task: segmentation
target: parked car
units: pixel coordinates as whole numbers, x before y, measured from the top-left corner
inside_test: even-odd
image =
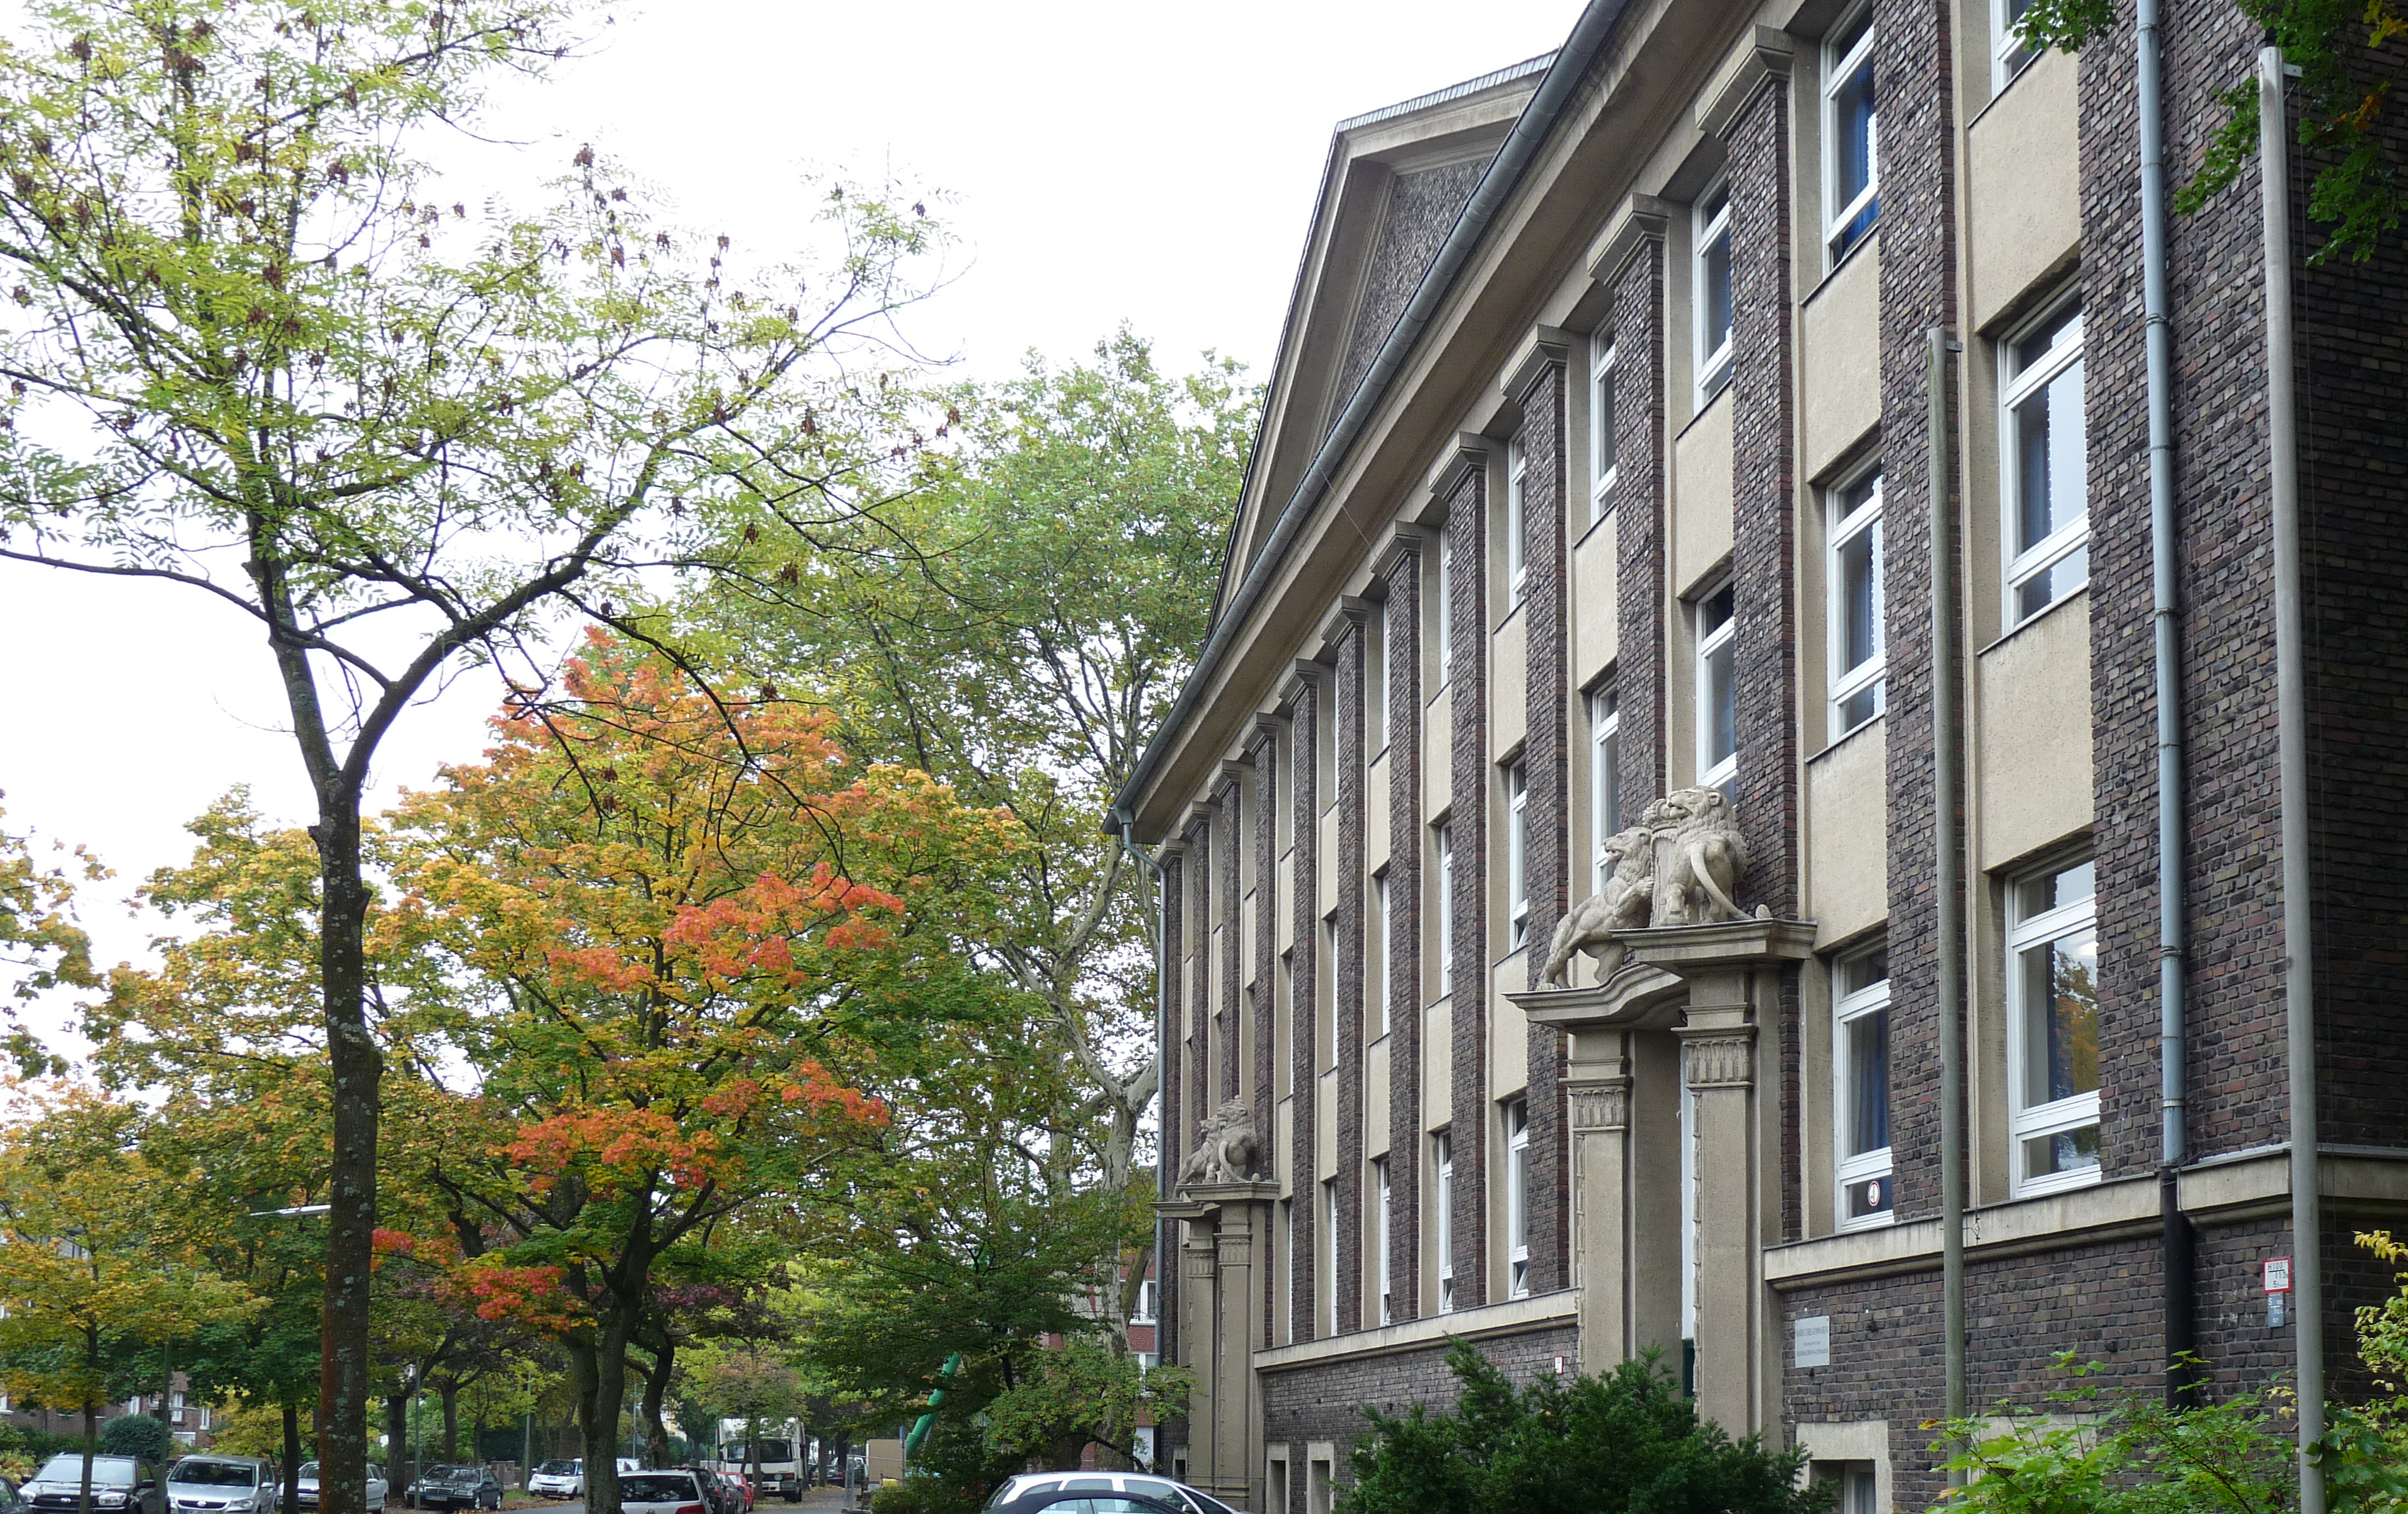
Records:
[[[295,1480],[298,1508],[313,1511],[318,1506],[320,1493],[319,1474],[320,1464],[313,1460],[301,1464]],[[369,1464],[366,1468],[366,1507],[372,1511],[382,1511],[388,1507],[390,1491],[388,1481],[377,1464]]]
[[[1131,1492],[1091,1489],[1073,1490],[1066,1486],[1054,1485],[1035,1490],[1006,1504],[986,1506],[998,1514],[1184,1514],[1178,1505]]]
[[[757,1500],[756,1493],[750,1479],[741,1473],[725,1474],[743,1494],[745,1507],[748,1512],[755,1507]]]
[[[582,1459],[554,1459],[540,1464],[526,1479],[525,1490],[531,1496],[581,1499],[585,1492]]]
[[[1039,1493],[1125,1493],[1157,1501],[1176,1514],[1240,1514],[1230,1506],[1183,1483],[1154,1475],[1126,1472],[1060,1471],[1014,1475],[993,1493],[985,1507],[989,1511],[1018,1507],[1019,1501]]]
[[[274,1467],[264,1459],[225,1455],[187,1455],[170,1466],[165,1478],[166,1506],[171,1514],[261,1514],[276,1507],[279,1481]]]
[[[0,1514],[19,1514],[26,1507],[16,1480],[0,1475]]]
[[[687,1466],[666,1469],[693,1473],[700,1482],[708,1514],[744,1514],[741,1494],[723,1477],[705,1467]]]
[[[108,1514],[165,1514],[165,1498],[154,1472],[130,1456],[95,1455],[90,1460],[93,1507]],[[79,1507],[84,1458],[80,1452],[68,1452],[51,1456],[21,1491],[30,1508],[41,1511],[74,1510]]]
[[[407,1501],[410,1507],[436,1509],[473,1508],[497,1510],[501,1506],[504,1491],[494,1473],[488,1467],[466,1464],[438,1464],[428,1467],[424,1475],[408,1491]]]
[[[621,1514],[710,1514],[710,1504],[706,1494],[703,1475],[689,1469],[666,1469],[624,1473],[620,1479]]]

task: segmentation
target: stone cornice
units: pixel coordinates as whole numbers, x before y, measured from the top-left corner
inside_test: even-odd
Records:
[[[1754,25],[1699,98],[1698,122],[1701,131],[1722,141],[1760,88],[1774,79],[1788,79],[1796,46],[1789,35],[1771,26]]]
[[[1495,444],[1492,439],[1475,433],[1459,433],[1442,452],[1428,477],[1427,485],[1434,498],[1441,503],[1450,498],[1467,472],[1484,468]]]
[[[1537,325],[1522,337],[1512,357],[1499,375],[1498,387],[1506,400],[1519,406],[1542,378],[1549,367],[1565,365],[1575,335],[1552,326]]]
[[[1427,548],[1427,536],[1417,526],[1400,524],[1396,527],[1390,538],[1381,549],[1373,563],[1372,573],[1375,580],[1384,582],[1393,578],[1401,566],[1409,562],[1417,564],[1420,554]]]
[[[1372,611],[1369,602],[1352,595],[1342,596],[1322,622],[1318,639],[1324,656],[1333,659],[1349,636],[1359,636]]]
[[[1591,278],[1602,285],[1616,281],[1624,266],[1643,245],[1663,243],[1676,205],[1656,196],[1634,192],[1627,195],[1609,221],[1605,230],[1592,246],[1585,263]]]

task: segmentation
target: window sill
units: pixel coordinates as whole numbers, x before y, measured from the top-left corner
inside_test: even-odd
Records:
[[[1674,444],[1676,450],[1680,441],[1684,440],[1688,432],[1698,426],[1717,405],[1728,397],[1729,387],[1727,381],[1721,388],[1700,398],[1695,406],[1691,416],[1675,436]]]
[[[1601,510],[1595,510],[1588,524],[1573,541],[1572,546],[1575,551],[1584,545],[1612,519],[1612,507],[1609,505]]]
[[[1878,221],[1856,243],[1830,265],[1815,285],[1799,302],[1800,309],[1809,307],[1861,257],[1870,255],[1868,250],[1877,247],[1881,239],[1882,224]]]
[[[2010,628],[1991,642],[1980,648],[1975,654],[1977,659],[1985,657],[1991,652],[2056,616],[2067,607],[2077,602],[2086,603],[2091,586],[2086,581],[2082,586],[2069,593],[2042,610]]]

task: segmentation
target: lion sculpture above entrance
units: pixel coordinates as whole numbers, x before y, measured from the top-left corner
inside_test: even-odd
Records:
[[[1642,928],[1712,923],[1742,918],[1735,899],[1746,866],[1746,849],[1727,797],[1716,789],[1688,787],[1651,803],[1639,824],[1606,840],[1605,884],[1564,916],[1555,931],[1541,981],[1548,986],[1570,987],[1570,958],[1584,951],[1599,964],[1595,981],[1603,982],[1621,967],[1623,949],[1614,933]]]

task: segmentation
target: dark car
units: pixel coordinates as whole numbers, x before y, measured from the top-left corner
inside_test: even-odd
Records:
[[[503,1491],[500,1481],[489,1467],[460,1464],[432,1464],[408,1492],[408,1502],[411,1507],[431,1509],[472,1508],[496,1510],[502,1506]]]
[[[90,1459],[93,1508],[106,1514],[164,1514],[164,1499],[159,1480],[152,1471],[129,1456],[94,1455]],[[53,1455],[22,1489],[28,1508],[45,1514],[79,1508],[85,1459],[79,1451]]]

